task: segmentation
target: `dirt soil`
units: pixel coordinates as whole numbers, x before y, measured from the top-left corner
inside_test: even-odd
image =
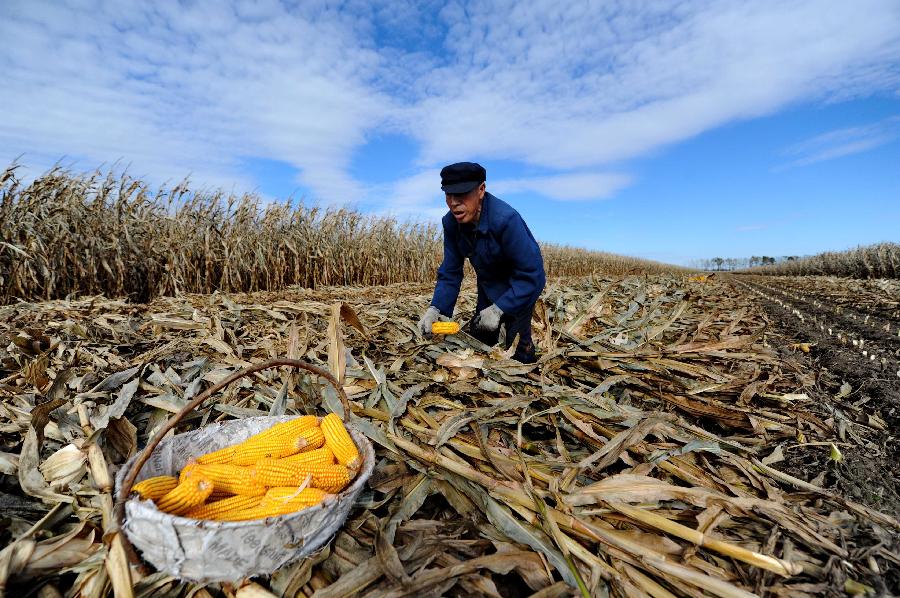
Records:
[[[821,297],[802,299],[796,294],[773,293],[772,279],[758,281],[739,278],[731,281],[736,292],[748,294],[756,305],[762,308],[770,322],[766,342],[785,353],[797,353],[794,343],[809,343],[809,354],[799,354],[815,374],[815,386],[806,390],[815,400],[812,415],[833,427],[843,459],[835,464],[827,447],[801,447],[785,452],[786,460],[778,466],[796,476],[832,490],[850,499],[895,516],[900,514],[900,361],[895,358],[900,347],[900,338],[884,331],[885,323],[895,335],[900,322],[870,316],[866,322],[859,311],[845,308],[835,310],[834,305]],[[885,572],[885,583],[889,592],[900,594],[900,571]],[[879,358],[873,361],[851,342],[861,338],[872,344],[869,353],[875,353]],[[786,308],[769,296],[791,303]],[[804,316],[802,320],[792,310],[798,309]],[[847,388],[849,383],[850,395],[842,396]],[[753,288],[767,297],[752,292]]]

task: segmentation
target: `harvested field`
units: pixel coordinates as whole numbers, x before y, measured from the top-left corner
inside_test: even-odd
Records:
[[[693,283],[677,275],[555,279],[545,291],[534,322],[541,363],[524,366],[462,334],[432,341],[418,338],[414,326],[433,289],[426,284],[183,296],[136,304],[99,297],[0,306],[0,395],[4,508],[0,584],[11,596],[26,596],[44,583],[71,596],[103,596],[132,582],[140,596],[351,596],[801,596],[891,595],[900,592],[896,443],[898,375],[879,361],[847,351],[810,316],[800,320],[772,290],[788,288],[761,278],[719,278]],[[238,368],[277,356],[297,357],[341,373],[360,429],[376,444],[379,461],[362,500],[332,544],[317,556],[240,589],[228,586],[195,587],[158,573],[128,570],[112,519],[110,488],[102,481],[193,396]],[[336,397],[314,379],[273,370],[215,397],[181,427],[181,432],[224,418],[336,410]],[[474,310],[474,291],[467,287],[457,308],[457,321],[465,322]],[[862,305],[893,327],[883,309],[895,296]],[[881,338],[886,361],[893,345]]]
[[[841,466],[826,472],[829,484],[837,486],[845,494],[896,514],[900,512],[900,440],[896,435],[900,425],[900,316],[897,312],[898,287],[896,281],[859,281],[816,278],[780,278],[777,285],[764,277],[742,277],[735,280],[737,286],[751,289],[770,318],[773,343],[788,347],[799,340],[807,344],[810,351],[802,358],[817,375],[817,385],[823,394],[838,395],[846,399],[843,409],[826,402],[814,405],[813,410],[818,416],[835,424],[840,441],[855,435],[863,442],[851,443]],[[794,454],[793,468],[802,469],[822,460],[822,456],[801,451]]]
[[[888,279],[848,279],[820,276],[786,277],[773,278],[758,276],[742,276],[736,280],[763,287],[767,287],[770,292],[781,295],[783,299],[790,299],[808,304],[815,311],[821,311],[826,319],[856,320],[852,325],[859,325],[872,329],[884,330],[896,338],[900,320],[900,280]]]

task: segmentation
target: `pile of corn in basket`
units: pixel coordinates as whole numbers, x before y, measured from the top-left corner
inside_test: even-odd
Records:
[[[188,412],[234,380],[275,365],[288,365],[320,375],[335,387],[348,414],[350,409],[342,389],[326,371],[296,360],[280,359],[244,369],[204,392],[170,420],[140,454],[128,461],[117,476],[119,514],[127,540],[158,570],[195,582],[235,581],[255,575],[270,574],[291,561],[306,557],[320,549],[341,527],[374,468],[374,451],[370,442],[352,426],[348,426],[333,412],[321,418],[311,415],[292,417],[257,417],[219,423],[163,440],[164,435]]]

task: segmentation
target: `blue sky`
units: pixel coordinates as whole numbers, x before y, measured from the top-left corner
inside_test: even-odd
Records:
[[[677,3],[517,1],[463,2],[353,0],[346,2],[131,2],[3,0],[0,4],[0,67],[5,77],[0,102],[0,161],[19,160],[33,176],[61,159],[78,171],[121,161],[135,174],[157,184],[190,176],[196,186],[258,192],[271,199],[291,196],[312,203],[354,206],[367,212],[436,222],[444,210],[437,171],[446,163],[473,159],[488,168],[488,189],[518,208],[538,239],[683,264],[702,258],[808,254],[887,240],[900,241],[900,4],[896,0],[686,1]]]

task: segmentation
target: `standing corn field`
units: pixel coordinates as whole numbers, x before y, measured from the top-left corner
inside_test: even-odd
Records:
[[[755,274],[785,276],[825,275],[864,279],[887,278],[900,278],[900,246],[896,243],[884,242],[867,246],[863,246],[844,251],[830,251],[807,257],[782,261],[776,264],[755,267],[744,272]]]
[[[100,294],[143,302],[155,297],[185,293],[239,292],[280,289],[292,286],[311,288],[344,285],[372,285],[432,281],[443,251],[437,226],[370,216],[349,209],[308,207],[303,204],[267,203],[254,194],[228,195],[218,192],[190,191],[186,182],[158,191],[126,174],[100,173],[78,175],[56,168],[26,185],[19,182],[14,164],[0,173],[0,305],[18,299],[29,300]],[[553,276],[666,271],[674,268],[643,260],[544,244],[548,273]]]

